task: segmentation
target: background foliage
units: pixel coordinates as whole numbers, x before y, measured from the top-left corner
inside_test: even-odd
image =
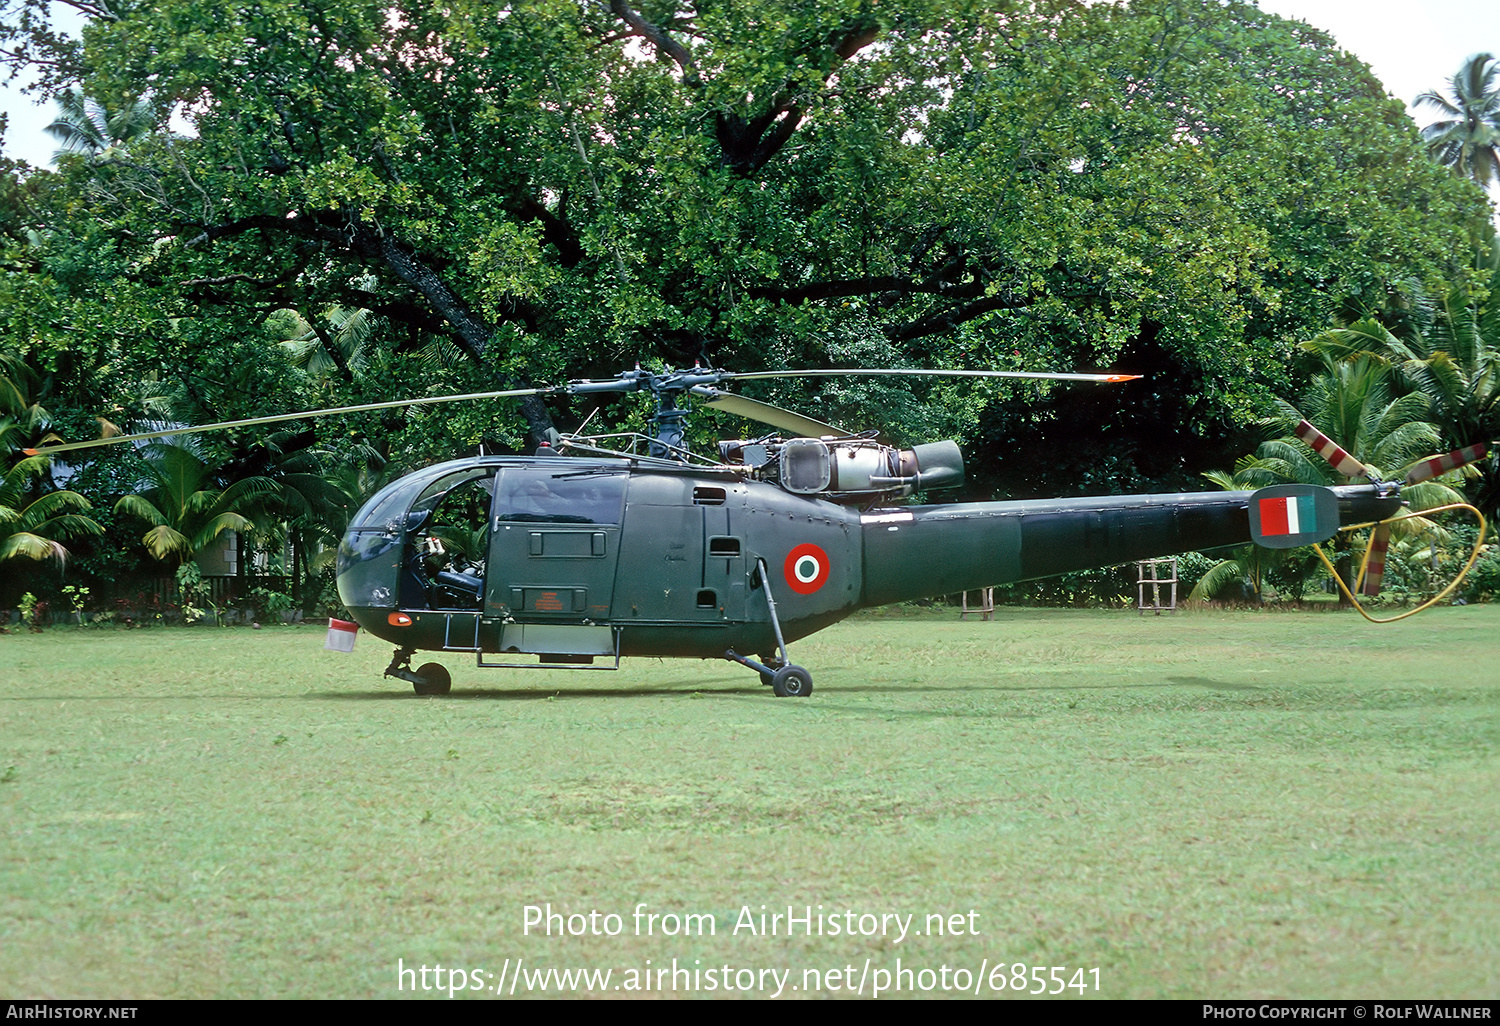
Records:
[[[61,157],[57,173],[11,165],[0,184],[0,345],[35,369],[55,427],[68,438],[156,421],[201,422],[349,403],[613,374],[637,362],[683,366],[697,359],[741,369],[861,365],[1135,371],[1146,379],[1110,389],[882,381],[748,386],[745,391],[904,443],[949,435],[965,446],[972,498],[1180,489],[1256,445],[1252,422],[1316,373],[1295,348],[1344,313],[1383,309],[1398,280],[1440,290],[1479,283],[1472,254],[1491,231],[1484,193],[1429,159],[1416,128],[1368,70],[1318,31],[1234,2],[1151,0],[1130,4],[830,0],[793,6],[714,0],[693,5],[560,2],[421,4],[333,0],[92,6],[80,45],[47,35],[38,2],[5,7],[12,63],[50,61],[45,81],[110,130]],[[468,452],[524,450],[546,425],[576,426],[596,400],[533,400],[331,417],[295,442],[330,474],[389,473]],[[262,437],[206,438],[196,453],[230,487]],[[594,426],[640,425],[638,403],[610,400]],[[743,421],[703,417],[700,435],[743,434]]]

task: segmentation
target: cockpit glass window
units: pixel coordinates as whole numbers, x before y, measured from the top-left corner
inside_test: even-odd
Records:
[[[488,547],[488,532],[494,477],[467,480],[448,490],[435,510],[424,522],[423,531],[442,540],[449,558],[455,561],[461,560],[470,564],[481,563],[485,559]]]
[[[416,489],[414,483],[399,482],[379,492],[362,507],[351,521],[351,527],[373,530],[388,530],[392,533],[399,533],[399,525]]]
[[[493,476],[495,467],[474,466],[473,461],[450,462],[414,472],[387,486],[368,501],[351,520],[351,529],[383,531],[400,534],[405,528],[409,511],[427,512],[449,491],[465,481]]]
[[[451,491],[461,485],[471,481],[477,481],[477,486],[488,493],[493,486],[493,476],[495,472],[493,468],[470,468],[445,475],[435,480],[424,489],[410,508],[412,513],[424,512],[433,508]],[[477,480],[487,477],[491,480]]]
[[[535,469],[508,469],[500,477],[495,507],[496,520],[503,522],[617,524],[621,519],[627,475],[607,472],[563,472]]]

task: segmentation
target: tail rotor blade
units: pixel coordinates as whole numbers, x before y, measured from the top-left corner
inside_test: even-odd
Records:
[[[1369,551],[1365,572],[1360,590],[1364,596],[1373,597],[1379,594],[1383,578],[1390,535],[1390,524],[1383,522],[1376,526],[1369,543]]]
[[[1446,454],[1432,457],[1421,461],[1410,468],[1405,476],[1404,483],[1408,485],[1415,484],[1431,479],[1458,468],[1480,460],[1489,452],[1487,443],[1478,443]]]
[[[1374,480],[1374,472],[1307,421],[1303,419],[1297,426],[1294,433],[1332,466],[1337,473],[1346,477],[1362,476]]]

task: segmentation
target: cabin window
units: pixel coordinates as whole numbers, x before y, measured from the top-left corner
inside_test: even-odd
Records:
[[[497,522],[595,524],[618,524],[621,518],[627,478],[623,473],[563,472],[530,468],[506,469],[501,475],[495,498],[494,515]]]

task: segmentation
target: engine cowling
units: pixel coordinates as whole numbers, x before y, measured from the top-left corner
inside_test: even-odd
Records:
[[[866,439],[828,439],[794,438],[781,443],[762,468],[762,475],[773,478],[790,493],[805,495],[847,496],[861,499],[874,495],[908,495],[919,489],[956,487],[964,481],[963,459],[956,443],[949,441],[929,443],[902,450]]]

